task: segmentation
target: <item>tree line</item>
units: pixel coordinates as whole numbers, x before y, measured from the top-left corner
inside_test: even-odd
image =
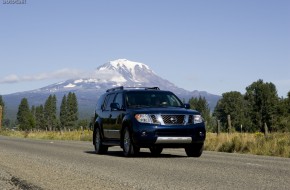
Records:
[[[211,132],[217,132],[218,129],[225,132],[237,131],[254,132],[265,132],[265,130],[282,132],[290,132],[290,90],[288,93],[286,98],[278,97],[277,91],[274,84],[265,82],[259,78],[259,80],[246,87],[246,94],[241,94],[240,92],[234,91],[223,93],[221,98],[217,103],[215,108],[212,113],[204,96],[196,98],[192,97],[189,101],[191,108],[200,111],[206,123],[207,130]],[[17,118],[17,125],[20,130],[38,129],[41,130],[74,129],[78,126],[88,126],[88,121],[86,120],[78,121],[78,104],[76,95],[70,92],[68,95],[64,95],[61,102],[59,114],[57,114],[56,97],[55,95],[50,95],[43,105],[29,107],[29,104],[26,98],[22,99],[18,109]],[[5,104],[0,95],[0,104],[4,110],[3,109],[2,120],[5,116]]]
[[[78,104],[76,94],[71,92],[67,94],[69,95],[64,95],[61,103],[59,115],[57,113],[57,99],[55,95],[51,95],[46,99],[45,103],[38,106],[34,106],[30,107],[27,98],[22,99],[18,108],[17,117],[17,125],[19,130],[46,130],[50,131],[57,130],[76,129],[78,122]]]
[[[221,98],[218,102],[212,114],[205,99],[201,97],[197,98],[190,98],[189,103],[193,109],[200,111],[205,120],[208,131],[216,132],[219,124],[221,128],[221,131],[228,132],[234,131],[257,132],[264,132],[267,130],[274,132],[290,132],[290,90],[288,93],[286,98],[278,97],[277,91],[275,85],[272,83],[267,83],[260,79],[247,87],[246,88],[246,94],[241,94],[240,92],[234,91],[223,93]]]

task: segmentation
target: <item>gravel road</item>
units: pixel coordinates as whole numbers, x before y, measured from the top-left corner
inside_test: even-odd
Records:
[[[234,154],[211,152],[205,151],[203,155],[199,158],[191,158],[187,157],[183,149],[165,149],[160,157],[152,157],[147,149],[141,149],[140,156],[132,158],[123,158],[121,149],[117,147],[110,147],[107,155],[98,155],[94,154],[91,142],[63,141],[37,140],[13,138],[0,136],[0,189],[70,189],[172,189],[290,189],[290,159],[273,157]]]

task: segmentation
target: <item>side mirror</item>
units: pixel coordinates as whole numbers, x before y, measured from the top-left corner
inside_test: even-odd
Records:
[[[116,110],[120,110],[120,107],[118,103],[111,103],[110,106],[111,110],[116,111]]]
[[[184,108],[186,109],[190,109],[190,104],[184,104]]]

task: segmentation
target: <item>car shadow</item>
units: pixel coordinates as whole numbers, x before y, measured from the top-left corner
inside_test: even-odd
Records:
[[[127,158],[177,158],[188,157],[186,156],[179,155],[175,155],[164,153],[159,154],[161,155],[155,156],[153,155],[149,152],[142,152],[142,151],[136,155]],[[101,154],[105,156],[122,157],[126,157],[124,156],[122,151],[113,151],[107,150],[109,151],[105,154]],[[84,153],[91,154],[96,154],[95,151],[84,151]]]

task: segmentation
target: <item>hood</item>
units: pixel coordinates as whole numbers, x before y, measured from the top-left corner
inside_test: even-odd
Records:
[[[188,115],[194,115],[201,114],[198,111],[189,109],[174,107],[166,107],[162,108],[158,107],[158,108],[151,107],[149,108],[134,108],[134,112],[133,109],[127,109],[131,111],[128,111],[135,114],[137,113],[152,114],[172,114],[177,115],[181,114]]]

